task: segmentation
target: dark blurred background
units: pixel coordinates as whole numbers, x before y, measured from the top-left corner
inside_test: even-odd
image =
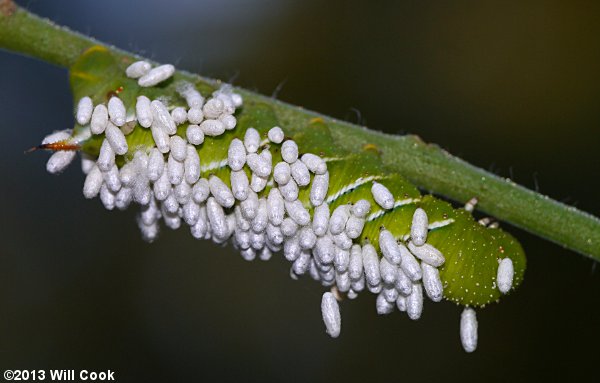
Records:
[[[46,153],[22,154],[49,132],[73,126],[72,103],[65,69],[0,51],[0,168],[1,180],[0,281],[0,369],[113,369],[118,381],[417,381],[495,381],[576,380],[597,375],[600,316],[600,272],[591,260],[504,224],[524,244],[529,263],[524,284],[516,293],[479,312],[479,349],[473,355],[463,353],[458,334],[460,308],[448,303],[427,304],[422,319],[415,323],[397,312],[387,317],[377,317],[370,293],[342,303],[343,335],[334,341],[325,334],[319,307],[323,288],[308,279],[291,281],[286,262],[278,257],[268,262],[245,263],[232,248],[194,240],[186,229],[167,231],[151,246],[142,241],[134,220],[134,211],[106,213],[98,200],[86,201],[81,194],[84,177],[77,164],[58,177],[45,173]],[[222,79],[342,119],[393,133],[414,133],[479,166],[598,215],[600,127],[600,2],[461,2],[239,1],[29,1],[19,3],[36,13],[111,44],[208,76]]]

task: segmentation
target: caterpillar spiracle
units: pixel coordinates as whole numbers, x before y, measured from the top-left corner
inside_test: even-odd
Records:
[[[83,190],[86,199],[98,196],[107,209],[125,209],[131,204],[141,205],[137,221],[145,241],[156,240],[161,224],[173,230],[186,225],[195,238],[232,243],[245,260],[266,259],[280,252],[290,262],[293,279],[307,274],[330,290],[324,293],[321,308],[328,335],[338,337],[341,327],[338,301],[343,295],[353,300],[362,290],[377,294],[376,309],[380,315],[402,310],[413,320],[420,318],[425,296],[435,303],[445,298],[465,307],[460,323],[461,340],[467,353],[477,347],[477,323],[474,309],[495,301],[521,284],[526,264],[524,253],[518,241],[496,226],[473,220],[472,205],[460,209],[431,195],[424,195],[400,174],[389,172],[379,159],[377,148],[366,143],[352,152],[344,151],[333,139],[327,122],[317,117],[295,126],[279,117],[269,105],[258,101],[246,102],[228,85],[213,87],[178,72],[170,65],[153,66],[149,63],[115,56],[102,46],[89,48],[70,69],[70,81],[77,105],[75,129],[49,134],[40,147],[54,151],[46,166],[50,173],[60,173],[80,151],[85,179]]]

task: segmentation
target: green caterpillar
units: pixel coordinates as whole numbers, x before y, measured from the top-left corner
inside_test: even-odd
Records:
[[[522,247],[511,235],[496,227],[487,227],[474,220],[470,212],[462,208],[456,209],[450,204],[431,195],[422,195],[418,189],[399,174],[391,172],[380,161],[379,148],[367,142],[350,152],[341,149],[332,137],[329,126],[318,117],[293,126],[286,126],[287,121],[280,121],[275,112],[268,104],[255,101],[246,103],[234,115],[237,120],[235,128],[214,136],[207,135],[202,143],[193,147],[200,159],[199,178],[211,180],[215,176],[231,189],[232,168],[228,164],[228,151],[234,138],[244,140],[249,129],[255,129],[261,138],[259,153],[268,153],[269,164],[285,163],[281,152],[282,144],[267,140],[268,132],[275,126],[296,134],[284,137],[297,143],[300,154],[312,152],[326,162],[329,181],[325,202],[333,213],[339,206],[352,206],[360,201],[368,201],[371,209],[361,222],[365,226],[351,245],[361,245],[363,249],[373,247],[381,258],[380,235],[384,229],[390,232],[400,246],[409,244],[414,212],[419,208],[426,212],[428,223],[427,243],[440,251],[446,258],[439,272],[445,298],[463,306],[482,307],[499,299],[502,293],[496,281],[501,261],[509,259],[512,263],[510,289],[516,288],[522,282],[526,261]],[[151,100],[160,100],[170,111],[177,107],[187,108],[189,101],[180,94],[183,85],[190,83],[206,98],[218,90],[186,74],[177,72],[170,78],[152,87],[141,87],[136,80],[125,75],[125,70],[133,60],[114,56],[104,47],[96,46],[86,51],[71,68],[70,79],[75,101],[89,96],[94,105],[106,104],[111,97],[118,97],[125,106],[128,121],[119,128],[125,135],[128,151],[115,157],[116,169],[122,169],[127,164],[133,164],[156,147],[151,129],[143,128],[136,119],[136,99],[142,95]],[[94,160],[100,156],[105,134],[90,135],[90,124],[76,125],[72,134],[83,154]],[[228,236],[236,236],[239,230],[232,217],[240,204],[236,202],[217,208],[223,215],[222,225],[229,226]],[[316,173],[312,171],[310,184],[299,187],[297,198],[312,218],[315,212],[310,196],[312,183]],[[374,197],[373,182],[384,185],[394,198],[394,205],[384,209]],[[267,185],[256,193],[259,201],[266,201],[276,184],[271,174],[262,180]],[[175,134],[185,140],[188,121],[178,124]],[[253,171],[247,165],[243,170],[248,178],[253,177]],[[335,324],[326,320],[330,334],[335,332]],[[331,267],[321,264],[321,272],[328,273]],[[327,310],[335,307],[328,297]],[[281,250],[282,246],[271,246],[271,250]],[[209,211],[209,223],[222,216],[211,218]],[[347,253],[356,249],[347,247]],[[170,216],[163,209],[163,216]],[[210,187],[220,184],[215,181]]]

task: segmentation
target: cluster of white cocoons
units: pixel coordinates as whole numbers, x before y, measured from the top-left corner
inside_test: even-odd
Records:
[[[83,191],[85,198],[99,197],[106,209],[125,209],[133,202],[142,206],[137,222],[145,240],[152,241],[157,237],[161,218],[167,228],[176,229],[185,223],[195,238],[212,240],[218,243],[232,242],[245,260],[269,260],[273,253],[281,252],[291,264],[290,274],[294,280],[305,273],[332,290],[322,296],[321,309],[327,332],[332,338],[340,335],[341,319],[338,301],[341,293],[352,299],[365,289],[377,295],[376,310],[378,314],[389,314],[396,308],[414,321],[421,317],[425,295],[435,303],[443,298],[443,288],[438,269],[446,261],[441,252],[427,242],[429,224],[426,212],[418,207],[414,213],[408,241],[404,243],[382,226],[379,236],[380,255],[372,244],[357,244],[371,209],[371,203],[365,199],[331,208],[328,203],[329,175],[326,161],[316,154],[301,153],[295,141],[286,138],[280,126],[270,129],[264,142],[257,130],[249,127],[242,138],[235,138],[229,143],[227,159],[217,166],[230,167],[230,180],[223,180],[214,175],[204,177],[198,150],[207,136],[214,137],[236,127],[235,111],[242,105],[242,98],[229,86],[223,86],[206,100],[192,85],[187,83],[176,88],[189,107],[170,107],[161,101],[139,96],[134,111],[128,111],[117,95],[104,104],[94,105],[89,97],[81,98],[76,113],[77,124],[89,127],[92,134],[105,136],[97,159],[82,156],[82,168],[86,176]],[[151,131],[156,146],[150,149],[136,150],[128,154],[129,161],[119,168],[114,160],[130,151],[122,127],[130,120]],[[140,60],[127,67],[127,77],[138,78],[140,86],[153,86],[172,76],[174,69],[169,65],[154,67]],[[473,309],[466,309],[461,318],[461,340],[466,351],[473,351],[477,343],[477,323]],[[389,210],[395,207],[395,197],[382,183],[373,182],[371,192],[374,200],[382,209]],[[75,151],[57,151],[47,163],[50,173],[60,172],[74,159]],[[498,288],[504,292],[510,290],[513,276],[512,261],[502,260],[498,273]],[[71,139],[71,131],[63,131],[45,137],[44,144]],[[298,199],[300,188],[310,188],[310,200],[305,204]],[[282,161],[274,164],[271,149],[280,146]],[[188,123],[185,138],[177,135],[177,125]]]

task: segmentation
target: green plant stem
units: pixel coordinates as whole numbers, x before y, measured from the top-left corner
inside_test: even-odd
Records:
[[[381,159],[386,166],[404,176],[419,187],[463,203],[473,197],[479,199],[478,209],[530,232],[600,261],[600,220],[596,217],[532,191],[467,163],[434,145],[425,143],[419,137],[412,135],[401,136],[385,134],[334,119],[251,92],[240,89],[240,93],[250,102],[258,101],[270,104],[284,127],[294,133],[294,127],[306,126],[307,119],[320,117],[327,123],[337,144],[349,151],[360,151],[366,143],[375,145],[381,153]],[[13,12],[5,12],[7,0],[0,0],[0,48],[28,55],[64,67],[70,67],[84,50],[94,45],[105,45],[90,38],[56,25],[49,20],[38,17],[19,7]],[[184,73],[195,81],[202,81],[214,86],[219,81]],[[108,47],[114,54],[131,57],[135,55],[113,47]]]

